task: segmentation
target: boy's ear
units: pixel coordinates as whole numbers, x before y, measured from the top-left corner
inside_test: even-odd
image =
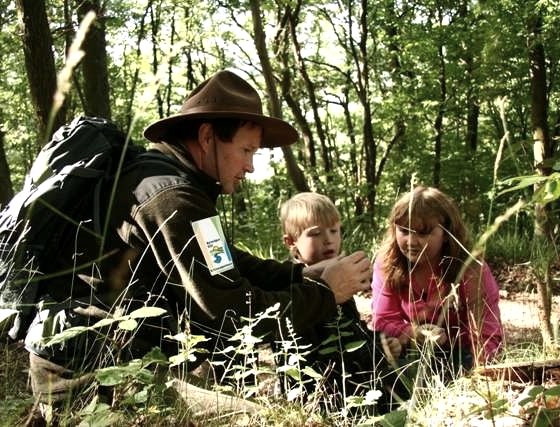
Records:
[[[285,246],[289,249],[294,246],[295,242],[295,241],[292,236],[288,235],[289,234],[284,234],[283,237],[283,241]]]

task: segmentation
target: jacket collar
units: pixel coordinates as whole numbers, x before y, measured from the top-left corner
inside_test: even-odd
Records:
[[[187,172],[188,176],[196,180],[215,201],[222,191],[222,187],[220,183],[199,169],[196,165],[190,153],[182,146],[175,144],[171,144],[164,142],[150,143],[148,149],[158,151],[173,158]]]

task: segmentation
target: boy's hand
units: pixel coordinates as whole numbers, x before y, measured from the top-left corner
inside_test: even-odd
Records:
[[[342,256],[333,259],[325,265],[320,278],[328,284],[334,294],[336,303],[340,304],[352,298],[357,292],[364,291],[369,289],[372,274],[371,269],[371,263],[364,251],[358,251],[346,256]]]

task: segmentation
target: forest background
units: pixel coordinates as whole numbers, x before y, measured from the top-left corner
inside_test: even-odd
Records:
[[[560,112],[559,103],[560,3],[552,0],[421,0],[315,1],[293,0],[262,1],[94,0],[0,0],[0,206],[6,204],[19,188],[37,152],[59,126],[82,114],[110,118],[142,145],[142,130],[150,121],[178,112],[185,96],[199,83],[220,69],[228,68],[250,81],[261,93],[268,113],[293,123],[302,136],[297,144],[285,148],[270,163],[273,173],[259,182],[249,179],[236,197],[223,200],[228,232],[236,243],[262,255],[284,258],[277,215],[278,204],[298,191],[319,191],[333,198],[343,215],[346,251],[362,248],[374,254],[385,227],[385,219],[395,199],[414,183],[437,186],[454,197],[487,259],[491,262],[534,263],[540,272],[536,285],[544,315],[543,337],[552,340],[550,301],[556,283],[550,267],[557,263]],[[89,10],[97,14],[81,46],[84,57],[66,58],[79,26]],[[68,81],[60,74],[66,63],[80,60]],[[54,94],[63,94],[60,109],[51,117]],[[273,153],[265,148],[259,156],[267,158]]]

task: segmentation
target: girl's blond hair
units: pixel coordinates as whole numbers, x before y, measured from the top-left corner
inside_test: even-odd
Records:
[[[297,194],[282,204],[280,210],[280,219],[284,234],[297,239],[305,229],[315,225],[328,226],[332,225],[340,221],[340,215],[336,207],[330,198],[321,194],[310,192],[303,192]]]
[[[456,204],[452,198],[436,188],[421,186],[417,186],[410,192],[402,196],[394,205],[388,220],[388,228],[380,248],[380,255],[384,261],[383,266],[386,279],[386,286],[398,291],[405,289],[408,285],[409,279],[409,262],[399,249],[396,239],[396,225],[408,227],[413,224],[417,227],[426,228],[436,221],[442,226],[447,237],[442,248],[441,268],[443,282],[450,284],[460,280],[458,276],[465,261],[469,255],[466,250],[470,245],[468,232]]]

